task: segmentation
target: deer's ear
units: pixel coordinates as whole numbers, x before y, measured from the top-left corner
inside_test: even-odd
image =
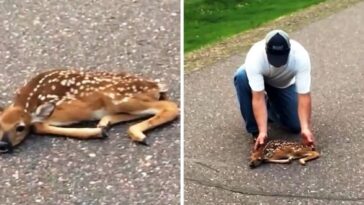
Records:
[[[32,123],[40,122],[52,115],[53,112],[55,108],[55,105],[52,103],[47,102],[39,106],[38,107],[35,112],[35,113],[32,114]]]

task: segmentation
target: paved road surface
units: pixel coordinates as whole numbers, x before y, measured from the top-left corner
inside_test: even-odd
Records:
[[[213,204],[232,203],[245,204],[364,204],[364,150],[363,146],[364,132],[364,47],[364,11],[364,3],[362,2],[349,8],[291,34],[292,38],[302,43],[310,53],[313,67],[312,75],[313,115],[314,134],[317,138],[322,157],[304,167],[296,163],[289,165],[265,165],[253,170],[248,169],[248,161],[250,136],[243,129],[243,125],[237,106],[232,80],[232,76],[235,70],[245,60],[245,54],[234,56],[209,68],[187,75],[185,81],[185,190],[185,204],[204,204],[209,201]],[[271,135],[276,137],[287,134],[279,130],[273,129]]]
[[[55,0],[16,0],[12,1],[0,0],[0,104],[6,106],[12,98],[15,89],[35,73],[52,68],[80,68],[116,71],[123,70],[163,79],[170,85],[172,99],[179,101],[180,97],[179,43],[179,0],[160,0],[156,1],[140,0],[111,0],[95,1],[79,0],[75,1]],[[104,141],[95,140],[83,141],[54,137],[32,136],[11,155],[0,155],[0,204],[64,204],[82,204],[86,205],[113,204],[177,204],[179,200],[179,168],[180,126],[178,121],[148,133],[152,142],[152,147],[138,146],[130,141],[125,133],[129,124],[117,126],[111,130],[111,137]]]

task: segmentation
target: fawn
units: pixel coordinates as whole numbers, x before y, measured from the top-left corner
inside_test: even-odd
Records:
[[[252,151],[250,163],[250,168],[254,168],[258,166],[263,162],[282,163],[289,163],[295,159],[299,159],[300,165],[305,165],[307,161],[315,159],[319,157],[319,153],[311,146],[301,144],[296,142],[292,142],[280,140],[270,140],[266,145],[258,147],[258,149]]]
[[[0,112],[0,152],[11,152],[12,148],[22,142],[31,131],[37,134],[46,134],[59,135],[81,139],[101,138],[102,139],[108,136],[107,131],[112,124],[148,117],[151,117],[143,121],[128,128],[128,134],[132,140],[147,145],[145,134],[143,132],[150,129],[173,120],[178,116],[179,109],[176,103],[162,99],[167,90],[165,85],[155,81],[146,79],[126,73],[97,72],[69,70],[53,70],[39,74],[18,90],[12,104]],[[81,128],[63,127],[85,121],[94,121],[99,120],[97,127],[87,128]]]

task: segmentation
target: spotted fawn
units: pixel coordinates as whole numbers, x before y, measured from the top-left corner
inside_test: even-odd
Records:
[[[295,159],[299,159],[300,164],[305,165],[307,161],[315,159],[319,157],[319,153],[310,146],[305,145],[295,142],[286,141],[280,140],[271,140],[265,145],[260,147],[256,150],[253,150],[251,154],[250,164],[249,164],[252,169],[258,166],[263,162],[280,163],[289,163]]]
[[[0,112],[0,152],[7,152],[20,143],[32,132],[39,134],[48,134],[71,137],[80,139],[103,138],[107,137],[107,131],[110,125],[122,122],[148,117],[147,119],[128,128],[128,134],[132,140],[146,144],[146,136],[143,132],[173,120],[178,116],[179,110],[177,104],[162,97],[167,91],[167,87],[158,81],[142,78],[136,75],[126,73],[92,72],[69,70],[54,70],[40,73],[18,90],[12,104]],[[78,128],[64,127],[85,121],[98,121],[97,127]]]

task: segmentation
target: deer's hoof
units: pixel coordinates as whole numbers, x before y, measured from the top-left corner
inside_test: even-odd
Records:
[[[150,146],[150,144],[149,140],[146,139],[148,138],[144,138],[142,141],[138,141],[138,144],[146,146]]]
[[[100,139],[105,139],[109,137],[109,133],[110,127],[104,126],[106,127],[99,127],[101,128],[101,132]]]

